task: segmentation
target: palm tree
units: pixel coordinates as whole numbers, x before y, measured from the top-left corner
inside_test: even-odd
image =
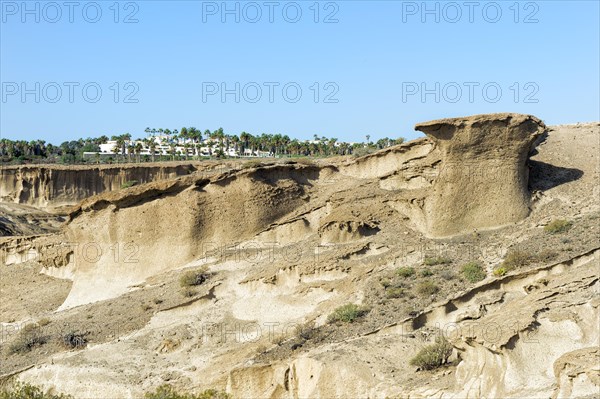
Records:
[[[135,143],[134,150],[137,156],[137,162],[139,163],[141,162],[140,155],[143,148],[142,143],[138,141]]]
[[[170,144],[170,151],[172,158],[173,162],[175,159],[176,151],[176,147],[174,143],[172,141]]]
[[[156,161],[155,160],[155,156],[156,148],[157,144],[155,138],[153,137],[150,141],[149,145],[151,153],[152,162]]]
[[[118,163],[118,155],[120,151],[121,153],[121,147],[119,143],[119,141],[118,139],[116,145],[112,148],[112,152],[115,154],[115,158]]]
[[[133,154],[135,150],[135,146],[133,142],[131,141],[129,141],[127,145],[127,148],[128,162],[131,162],[131,158],[132,152]]]

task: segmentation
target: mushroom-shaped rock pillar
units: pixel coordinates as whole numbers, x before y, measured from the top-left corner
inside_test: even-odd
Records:
[[[443,119],[417,124],[414,129],[424,132],[434,143],[441,159],[439,174],[433,183],[432,191],[423,204],[427,233],[434,237],[444,237],[479,229],[488,229],[516,222],[526,217],[530,210],[530,196],[528,190],[528,168],[526,164],[530,153],[540,135],[544,133],[546,127],[542,121],[534,116],[509,113],[476,115],[468,117]]]

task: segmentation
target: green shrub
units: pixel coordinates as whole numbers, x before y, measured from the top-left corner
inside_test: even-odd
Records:
[[[481,265],[476,262],[471,262],[462,266],[461,271],[464,276],[469,282],[474,283],[482,280],[486,278],[486,273],[484,269]]]
[[[72,396],[68,395],[60,394],[48,394],[43,392],[41,388],[27,383],[15,382],[11,387],[7,388],[0,388],[0,399],[72,399]]]
[[[493,270],[493,274],[498,277],[504,276],[508,271],[505,267],[499,266]]]
[[[390,287],[392,283],[391,282],[389,279],[384,279],[380,281],[380,284],[385,288],[386,288]]]
[[[453,261],[449,258],[443,257],[426,257],[424,260],[424,265],[430,266],[444,264],[448,264],[452,262]]]
[[[544,227],[544,231],[547,233],[552,234],[556,234],[565,232],[569,230],[572,226],[572,222],[562,219],[556,219],[558,220],[554,220]]]
[[[417,292],[423,296],[427,296],[432,295],[438,292],[439,291],[439,287],[433,282],[429,280],[424,280],[417,285]]]
[[[145,393],[144,398],[147,399],[231,399],[230,395],[222,391],[218,391],[213,389],[206,390],[199,394],[180,393],[175,390],[171,385],[166,384],[160,386],[153,392],[149,392]]]
[[[205,273],[207,271],[204,269],[189,271],[183,274],[180,278],[180,285],[183,287],[187,287],[196,286],[201,284],[205,281],[207,277]]]
[[[10,354],[23,353],[31,351],[35,346],[40,346],[46,343],[49,337],[44,336],[39,326],[35,324],[26,324],[21,330],[13,343],[8,348]]]
[[[138,184],[138,181],[134,180],[133,180],[125,182],[121,185],[121,189],[124,189],[132,187]]]
[[[452,346],[445,338],[438,337],[435,343],[424,347],[410,360],[410,364],[418,367],[422,370],[432,370],[445,364],[452,353]]]
[[[403,296],[404,294],[404,289],[399,287],[392,287],[394,288],[387,289],[386,292],[386,297],[389,298],[399,298]]]
[[[420,272],[422,273],[420,273],[422,277],[429,277],[434,275],[433,271],[432,271],[428,269],[425,269]]]
[[[328,322],[332,323],[340,321],[350,323],[363,316],[368,312],[368,310],[358,305],[354,304],[346,304],[335,309],[333,313],[328,316]]]
[[[415,269],[411,267],[401,267],[396,270],[396,274],[401,277],[406,278],[410,277],[415,275]]]

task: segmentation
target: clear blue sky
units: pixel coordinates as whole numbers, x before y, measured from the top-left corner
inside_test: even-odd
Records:
[[[0,136],[13,139],[43,139],[55,143],[80,137],[131,133],[134,137],[143,136],[145,127],[217,129],[222,126],[227,133],[280,133],[299,138],[311,138],[315,133],[353,142],[382,136],[415,138],[414,123],[438,118],[490,112],[517,112],[534,114],[550,124],[599,120],[600,64],[599,1],[548,1],[526,2],[477,2],[471,9],[462,2],[426,2],[431,14],[424,13],[423,2],[381,1],[354,1],[318,2],[319,14],[315,15],[314,1],[284,2],[227,2],[228,9],[239,7],[239,24],[234,13],[222,15],[223,2],[181,1],[143,1],[118,3],[119,15],[115,15],[115,1],[79,2],[71,9],[62,3],[27,1],[28,15],[22,2],[2,1],[0,81],[2,85]],[[233,95],[210,94],[223,83],[235,92],[235,82],[240,83],[239,104]],[[277,83],[270,103],[268,81]],[[95,103],[95,87],[100,87],[102,94]],[[302,89],[302,95],[296,103],[296,86]],[[256,85],[261,86],[262,96],[257,100]],[[125,97],[138,89],[129,99],[138,103],[125,102]],[[319,86],[319,99],[315,102],[315,88]],[[69,100],[69,84],[73,89],[73,99]],[[22,98],[22,88],[32,91]],[[431,91],[422,99],[423,87]],[[97,4],[103,15],[96,18]],[[86,98],[81,89],[88,83]],[[281,90],[287,84],[287,98]],[[115,104],[116,86],[120,93]],[[123,23],[128,18],[139,22]]]

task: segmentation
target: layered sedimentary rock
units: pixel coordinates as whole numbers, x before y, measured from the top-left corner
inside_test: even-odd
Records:
[[[74,250],[74,261],[76,272],[73,288],[63,307],[68,307],[116,296],[126,291],[128,286],[140,283],[150,276],[172,269],[203,256],[209,251],[251,237],[282,216],[301,204],[307,181],[318,178],[318,171],[311,167],[285,168],[273,167],[265,170],[245,171],[235,174],[223,174],[209,179],[196,175],[161,181],[88,198],[75,208],[64,231],[66,239],[77,246]],[[93,290],[97,285],[103,286],[104,290]]]
[[[111,191],[119,189],[128,182],[144,183],[157,180],[166,179],[189,174],[197,170],[196,166],[189,164],[179,165],[132,166],[114,165],[89,167],[81,166],[72,167],[66,166],[12,166],[0,168],[0,202],[12,202],[40,207],[53,207],[69,205],[73,205],[86,198],[107,191]]]
[[[423,209],[427,233],[432,236],[447,236],[475,229],[493,228],[522,220],[529,214],[528,170],[526,162],[534,143],[545,131],[545,124],[535,116],[507,113],[478,115],[467,117],[436,120],[416,125],[415,129],[423,132],[435,143],[436,151],[440,153],[441,163],[438,175],[424,200]]]

